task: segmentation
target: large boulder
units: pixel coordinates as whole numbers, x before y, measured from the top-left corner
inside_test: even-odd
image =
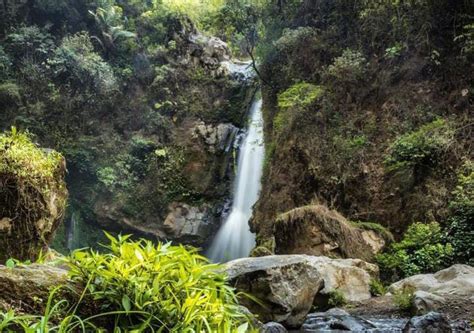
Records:
[[[418,291],[422,291],[436,295],[441,296],[472,297],[474,294],[474,267],[466,265],[457,264],[433,274],[423,274],[412,276],[392,284],[389,289],[392,293],[407,288],[411,288]]]
[[[275,244],[275,253],[280,254],[286,253],[291,254],[305,254],[319,256],[327,256],[341,258],[358,258],[367,261],[373,261],[375,254],[379,253],[385,246],[386,241],[383,237],[373,230],[368,230],[359,228],[352,224],[337,212],[329,209],[325,206],[321,205],[312,205],[294,209],[286,213],[282,214],[278,217],[274,226]]]
[[[327,300],[332,291],[337,290],[341,292],[348,301],[358,301],[370,298],[369,284],[371,279],[371,275],[378,275],[377,267],[356,259],[332,259],[325,257],[316,257],[304,255],[282,255],[251,258],[237,259],[226,264],[225,270],[232,284],[239,290],[253,295],[262,302],[262,305],[249,300],[244,301],[246,306],[264,322],[275,321],[289,327],[299,327],[315,302],[320,304],[322,299]]]
[[[68,194],[64,178],[66,170],[65,160],[58,152],[38,148],[26,134],[18,133],[13,128],[12,133],[0,134],[0,263],[4,263],[10,257],[22,260],[36,260],[40,252],[45,253],[50,242],[63,219]]]
[[[5,267],[0,265],[0,310],[5,310],[9,308],[13,308],[20,311],[25,310],[30,311],[34,309],[41,312],[49,296],[52,289],[67,283],[67,271],[62,269],[46,265],[33,264],[25,266],[18,266],[14,268]]]

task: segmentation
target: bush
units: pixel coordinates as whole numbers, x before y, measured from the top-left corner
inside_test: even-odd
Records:
[[[5,83],[0,84],[0,106],[6,107],[19,105],[21,102],[21,97],[20,88],[17,84],[9,82],[5,82]]]
[[[36,26],[25,26],[17,29],[12,33],[8,35],[5,45],[8,52],[13,55],[13,59],[31,58],[35,59],[38,64],[45,60],[54,48],[53,37],[47,32]]]
[[[343,306],[347,304],[347,301],[344,295],[341,291],[337,290],[333,290],[328,293],[329,298],[328,301],[328,305],[331,307],[339,307]]]
[[[117,83],[112,69],[110,65],[102,59],[100,55],[94,52],[92,43],[87,33],[79,33],[75,35],[66,37],[62,41],[61,45],[55,50],[54,57],[48,60],[49,65],[53,68],[54,72],[59,78],[63,78],[74,87],[79,87],[88,88],[105,96],[117,88]]]
[[[323,93],[323,87],[304,82],[303,82],[294,85],[282,93],[278,95],[278,105],[280,110],[274,119],[273,124],[274,128],[277,133],[282,131],[282,129],[291,124],[297,114],[314,103],[317,99],[321,97]]]
[[[406,134],[400,137],[391,145],[389,154],[386,156],[385,163],[390,170],[396,170],[402,167],[407,166],[427,165],[430,166],[435,164],[439,159],[441,153],[446,149],[452,141],[453,135],[453,131],[448,123],[444,119],[439,119],[423,126],[414,132]]]
[[[394,302],[401,311],[406,312],[410,312],[412,308],[414,300],[416,290],[412,287],[404,287],[402,290],[395,292],[393,297],[394,301]]]
[[[94,251],[77,251],[72,254],[69,263],[71,279],[84,284],[86,289],[101,306],[104,312],[121,311],[114,319],[116,326],[124,330],[142,330],[176,332],[223,332],[246,331],[249,318],[241,312],[234,290],[226,284],[226,276],[217,272],[218,266],[211,264],[194,249],[166,244],[154,244],[146,240],[132,241],[128,240],[129,236],[114,238],[108,235],[110,240],[109,253],[101,254]]]
[[[336,84],[343,83],[357,83],[365,77],[366,71],[367,61],[364,56],[360,52],[349,49],[345,49],[340,57],[335,58],[333,64],[328,67],[327,71],[327,75],[334,80],[335,79]]]
[[[387,289],[381,281],[377,279],[372,279],[370,282],[369,286],[370,288],[370,292],[372,296],[382,296],[386,294],[387,293]]]
[[[458,176],[458,184],[453,193],[454,197],[450,203],[451,215],[448,221],[449,223],[447,237],[447,241],[452,244],[454,253],[454,260],[459,263],[474,265],[474,214],[474,162],[469,160],[465,162]]]
[[[395,280],[417,274],[435,272],[448,266],[452,261],[453,250],[452,245],[443,243],[443,235],[440,227],[438,223],[434,222],[429,224],[416,223],[410,226],[406,232],[401,242],[393,243],[387,253],[377,255],[376,258],[381,270],[382,276],[389,280]]]

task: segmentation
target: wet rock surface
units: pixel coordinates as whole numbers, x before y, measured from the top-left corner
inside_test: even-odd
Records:
[[[286,333],[288,332],[286,328],[282,325],[278,323],[272,322],[271,322],[262,326],[261,330],[260,328],[260,333]]]
[[[411,318],[403,330],[404,333],[449,333],[453,331],[448,321],[445,316],[439,313],[433,312],[428,313],[428,314]]]
[[[401,333],[428,332],[442,333],[455,332],[462,332],[471,330],[467,321],[457,321],[449,322],[447,318],[442,314],[434,312],[421,316],[414,317],[410,319],[406,318],[389,318],[366,316],[354,316],[341,309],[335,308],[325,312],[321,312],[309,314],[306,319],[300,330],[295,332],[307,333],[326,332],[353,332],[376,333],[384,333],[397,332]]]

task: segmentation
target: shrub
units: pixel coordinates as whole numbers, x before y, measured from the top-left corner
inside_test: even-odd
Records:
[[[448,221],[449,223],[447,237],[447,241],[452,244],[453,248],[455,261],[459,263],[474,265],[474,214],[474,162],[469,160],[464,163],[458,176],[458,184],[453,193],[454,197],[450,203],[451,215]]]
[[[377,279],[372,279],[370,282],[369,286],[370,288],[370,292],[372,296],[382,296],[386,294],[387,293],[387,289],[381,281]]]
[[[410,226],[400,242],[392,244],[388,252],[383,254],[379,254],[376,258],[381,270],[382,276],[390,280],[394,280],[417,274],[424,273],[434,272],[448,266],[452,262],[453,249],[451,245],[443,242],[443,235],[440,227],[438,223],[434,222],[429,224],[416,223]]]
[[[347,301],[344,295],[341,291],[337,290],[333,290],[328,293],[329,298],[328,301],[328,305],[331,307],[339,307],[343,306],[347,304]]]
[[[287,126],[292,123],[293,119],[323,95],[323,87],[304,82],[294,85],[282,93],[278,95],[278,105],[280,109],[273,121],[274,130],[279,133]]]
[[[5,82],[5,83],[0,84],[0,106],[6,107],[19,105],[21,101],[21,97],[20,88],[17,84],[9,82]]]
[[[60,78],[64,78],[73,86],[85,87],[104,95],[109,93],[116,89],[117,83],[112,69],[109,64],[102,59],[99,54],[94,52],[92,43],[87,33],[79,33],[72,36],[65,37],[62,41],[61,45],[55,50],[54,57],[48,60],[49,65],[53,68],[55,74]]]
[[[36,26],[27,26],[16,29],[15,31],[8,35],[6,42],[6,49],[13,55],[13,59],[32,58],[39,62],[44,61],[54,48],[53,37],[47,32]]]
[[[453,131],[448,123],[442,119],[438,119],[421,127],[417,130],[411,133],[406,134],[400,137],[391,145],[388,156],[386,156],[385,163],[390,170],[395,170],[404,166],[431,165],[435,164],[438,160],[440,155],[449,145],[452,141]]]
[[[108,235],[111,244],[106,248],[111,252],[103,254],[93,251],[75,251],[71,256],[69,264],[71,278],[84,284],[86,289],[101,306],[104,312],[123,311],[115,316],[116,325],[124,330],[142,330],[176,332],[233,332],[237,330],[245,332],[249,318],[241,312],[237,302],[238,295],[226,283],[226,278],[224,274],[217,272],[218,266],[210,263],[194,249],[160,243],[156,245],[146,240],[132,241],[128,240],[129,236],[114,238]]]
[[[355,51],[350,49],[346,49],[340,57],[335,58],[333,64],[328,67],[327,71],[327,75],[331,78],[335,79],[336,84],[341,83],[355,83],[363,79],[366,73],[367,60],[365,58],[359,51]]]
[[[414,300],[415,294],[415,288],[406,286],[404,288],[394,293],[394,294],[393,298],[394,302],[401,311],[406,312],[410,312],[412,308]]]
[[[302,82],[292,86],[278,96],[278,106],[283,109],[293,108],[296,107],[303,108],[309,106],[316,100],[321,96],[323,91],[321,86],[319,86],[304,82]]]

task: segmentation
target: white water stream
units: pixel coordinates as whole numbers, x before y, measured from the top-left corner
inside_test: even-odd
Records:
[[[214,239],[206,255],[214,262],[223,262],[239,258],[248,256],[251,250],[255,245],[255,236],[249,229],[249,221],[252,215],[252,209],[259,195],[264,155],[263,135],[262,104],[261,99],[255,99],[251,107],[250,114],[250,121],[247,133],[240,149],[240,154],[238,159],[237,172],[234,185],[233,203],[231,212],[227,219],[221,227]]]

